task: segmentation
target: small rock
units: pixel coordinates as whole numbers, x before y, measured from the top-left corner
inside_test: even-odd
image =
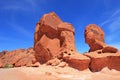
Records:
[[[58,66],[58,67],[62,67],[63,68],[69,65],[65,62],[61,62]]]
[[[39,67],[41,65],[39,64],[41,63],[37,62],[33,64],[32,63],[32,67]]]
[[[50,60],[46,63],[47,65],[56,66],[60,63],[60,60],[56,58],[55,58],[51,60]]]

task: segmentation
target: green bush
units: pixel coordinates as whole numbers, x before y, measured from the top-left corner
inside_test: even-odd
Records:
[[[13,68],[15,66],[12,64],[7,64],[3,67],[6,68]]]

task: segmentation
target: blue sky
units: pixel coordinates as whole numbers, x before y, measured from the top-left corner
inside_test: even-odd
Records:
[[[98,25],[101,26],[105,33],[105,42],[110,45],[117,47],[119,50],[120,48],[120,38],[119,40],[120,32],[120,0],[0,0],[0,51],[5,50],[12,50],[20,48],[25,48],[32,47],[34,43],[33,40],[34,40],[33,37],[34,32],[36,23],[39,21],[43,14],[48,13],[54,11],[63,21],[71,23],[74,25],[76,31],[75,34],[75,38],[77,50],[81,53],[86,52],[90,49],[89,48],[87,44],[85,44],[84,35],[84,30],[87,25],[93,23]]]

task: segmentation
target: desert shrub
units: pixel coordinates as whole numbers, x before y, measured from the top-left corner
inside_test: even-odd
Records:
[[[13,68],[15,66],[12,64],[5,64],[4,68]]]

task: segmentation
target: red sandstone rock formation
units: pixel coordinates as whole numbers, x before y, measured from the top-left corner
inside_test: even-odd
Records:
[[[113,69],[120,70],[120,53],[119,52],[115,54],[109,53],[103,54],[99,54],[96,52],[92,52],[84,54],[84,55],[88,56],[91,60],[89,67],[90,70],[94,72],[102,70],[104,67],[108,67],[109,69]]]
[[[47,62],[46,64],[48,65],[57,66],[62,63],[68,63],[68,65],[74,68],[81,70],[87,69],[89,65],[90,61],[91,60],[87,57],[80,54],[76,52],[74,41],[74,31],[75,31],[72,25],[72,24],[67,23],[62,21],[61,20],[56,14],[52,12],[53,13],[46,14],[41,18],[40,22],[37,23],[36,28],[35,34],[34,37],[34,49],[36,53],[36,57],[37,59],[40,63],[44,63]],[[68,56],[65,56],[66,55]]]
[[[73,55],[70,51],[69,53],[64,53],[63,57],[64,61],[65,61],[69,64],[68,65],[76,69],[80,70],[84,70],[89,68],[90,58],[79,53],[73,53]]]
[[[90,51],[93,51],[101,49],[105,46],[106,46],[104,43],[104,33],[101,28],[95,25],[95,24],[91,24],[87,26],[85,30],[85,41],[90,47]]]
[[[3,54],[0,58],[0,67],[5,67],[3,66],[8,65],[11,64],[15,66],[13,67],[27,66],[32,66],[32,63],[33,65],[36,61],[35,57],[34,56],[34,52],[32,48],[30,48],[26,50],[24,49],[20,49],[8,52],[4,52],[4,56]]]
[[[75,50],[74,37],[74,29],[72,25],[68,23],[64,23],[54,12],[52,12],[44,15],[43,16],[39,22],[37,23],[35,32],[34,37],[34,49],[36,53],[36,57],[37,59],[40,63],[44,63],[56,56],[61,52],[59,51],[67,50],[65,49],[75,51],[76,49]]]
[[[120,66],[119,68],[120,64],[119,62],[120,60],[120,53],[118,53],[118,49],[115,48],[110,46],[106,45],[104,41],[104,33],[100,27],[94,24],[91,24],[86,27],[84,35],[85,35],[85,41],[90,47],[90,53],[84,54],[87,56],[91,59],[90,66],[89,64],[89,69],[94,72],[102,70],[104,67],[108,67],[109,69],[113,69],[120,70]],[[112,53],[116,53],[117,54],[112,54]],[[102,54],[105,53],[107,54]]]
[[[115,53],[119,50],[115,48],[110,46],[107,46],[101,50],[103,51],[101,52],[106,53]]]
[[[85,30],[84,37],[85,35],[85,41],[90,47],[90,51],[89,49],[90,52],[98,50],[103,49],[103,53],[107,52],[114,53],[115,53],[119,50],[115,48],[110,46],[107,46],[104,41],[104,33],[102,29],[98,26],[94,24],[91,24],[87,26]]]
[[[34,51],[33,48],[26,49],[22,49],[11,51],[10,52],[6,51],[0,52],[0,67],[4,67],[7,64],[11,64],[15,66],[15,67],[26,66],[35,66],[35,67],[40,65],[40,63],[45,63],[46,61],[46,65],[56,66],[63,67],[69,66],[79,70],[84,70],[89,68],[90,70],[94,72],[102,70],[104,67],[108,67],[109,69],[113,69],[120,70],[120,54],[116,48],[106,45],[104,41],[104,33],[101,28],[93,24],[88,25],[85,30],[85,41],[90,47],[90,52],[85,54],[84,55],[76,52],[76,50],[74,40],[74,34],[75,30],[72,25],[72,24],[64,22],[53,12],[47,14],[45,14],[38,23],[37,22],[36,29],[34,35]]]

